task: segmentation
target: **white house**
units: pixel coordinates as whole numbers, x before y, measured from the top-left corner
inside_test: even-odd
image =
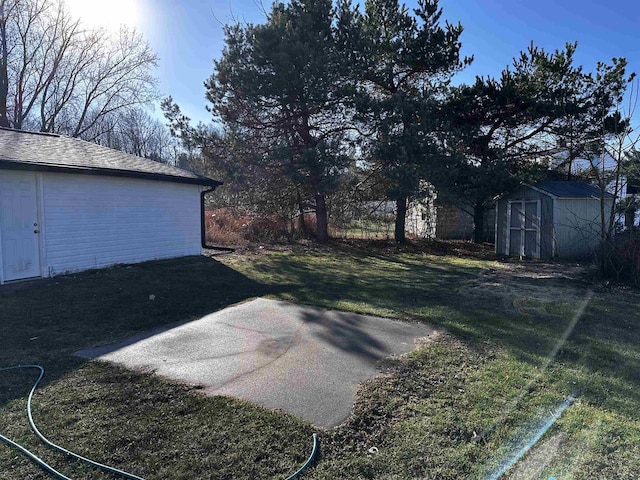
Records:
[[[149,260],[201,254],[204,236],[202,216],[204,193],[214,190],[220,182],[171,166],[131,155],[77,139],[53,134],[36,133],[0,128],[0,283],[27,278],[43,277],[124,263],[134,263]]]

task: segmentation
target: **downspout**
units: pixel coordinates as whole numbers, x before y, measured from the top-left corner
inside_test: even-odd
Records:
[[[205,208],[205,194],[215,191],[218,185],[217,185],[206,190],[201,191],[200,199],[201,221],[201,248],[206,249],[221,251],[226,252],[234,252],[236,249],[225,247],[207,245],[206,240],[206,231]]]

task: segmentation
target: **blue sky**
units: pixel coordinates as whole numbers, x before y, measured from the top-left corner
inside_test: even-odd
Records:
[[[441,0],[445,18],[453,22],[461,22],[465,29],[462,37],[463,55],[474,55],[475,59],[472,65],[460,75],[459,81],[470,82],[477,75],[497,76],[504,67],[532,41],[548,50],[562,48],[566,42],[578,41],[577,61],[591,71],[598,60],[608,61],[615,56],[628,58],[631,71],[640,72],[640,2],[627,0],[555,0]],[[209,121],[210,115],[206,112],[203,83],[212,73],[213,59],[220,56],[224,39],[220,22],[229,22],[233,17],[250,22],[261,22],[264,18],[257,0],[127,0],[137,3],[137,13],[134,24],[145,35],[160,58],[158,73],[161,94],[172,96],[188,116],[197,121]],[[407,6],[415,5],[415,1],[408,1]]]

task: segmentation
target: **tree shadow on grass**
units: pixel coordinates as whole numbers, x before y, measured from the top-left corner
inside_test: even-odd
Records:
[[[258,274],[267,278],[272,282],[289,285],[288,291],[298,302],[330,307],[333,302],[346,301],[355,306],[359,305],[398,312],[401,320],[416,320],[412,311],[421,306],[454,303],[456,295],[455,288],[461,284],[475,277],[479,269],[453,268],[445,263],[431,261],[427,259],[410,260],[398,257],[386,257],[377,253],[365,254],[351,252],[350,254],[325,255],[321,254],[314,256],[313,262],[300,261],[294,257],[286,256],[272,256],[264,262],[258,261],[253,267]]]
[[[640,295],[626,292],[595,292],[571,329],[574,317],[587,297],[589,285],[581,278],[564,278],[562,265],[558,272],[543,265],[543,275],[536,275],[538,265],[523,265],[521,270],[505,278],[493,273],[423,257],[386,257],[377,253],[340,252],[336,255],[327,255],[310,264],[308,259],[301,261],[292,256],[270,258],[266,263],[257,266],[264,271],[279,272],[292,288],[287,292],[295,301],[332,308],[341,304],[352,310],[370,312],[380,310],[385,315],[437,325],[479,347],[487,341],[499,345],[516,358],[537,367],[550,364],[576,376],[576,387],[598,404],[604,403],[626,414],[633,414],[633,405],[623,400],[635,389],[640,388],[638,352],[640,348],[640,330],[638,326]]]
[[[90,271],[22,285],[13,285],[9,288],[0,287],[0,367],[21,364],[40,364],[46,368],[45,383],[52,382],[87,362],[73,355],[77,350],[91,346],[113,343],[129,336],[198,318],[227,306],[255,297],[282,292],[280,287],[263,285],[211,258],[205,257],[185,257],[177,259],[149,262],[128,266],[118,266],[110,269]],[[24,381],[17,381],[19,374],[2,372],[0,376],[0,406],[12,399],[22,397],[26,394]]]
[[[638,408],[636,392],[640,389],[640,331],[637,327],[638,321],[633,319],[640,309],[640,297],[631,295],[621,301],[607,292],[601,292],[590,295],[585,292],[573,298],[562,297],[562,288],[555,280],[539,279],[525,282],[548,285],[557,288],[559,300],[574,308],[566,308],[564,313],[548,307],[558,307],[552,302],[537,301],[536,308],[522,312],[505,312],[503,308],[489,309],[488,305],[500,305],[500,296],[488,296],[473,310],[460,309],[457,316],[444,317],[440,324],[453,334],[472,343],[479,343],[488,340],[502,346],[516,358],[536,366],[552,369],[557,380],[562,378],[568,389],[567,394],[577,394],[597,405],[603,405],[628,416],[635,416]]]

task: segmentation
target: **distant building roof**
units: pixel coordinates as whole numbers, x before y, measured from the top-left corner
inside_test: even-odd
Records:
[[[577,181],[542,181],[531,185],[537,188],[560,198],[600,198],[601,192],[599,188],[585,182]],[[614,198],[614,196],[608,192],[604,192],[604,198]]]
[[[0,127],[0,169],[10,169],[55,171],[146,178],[150,179],[217,187],[221,182],[169,165],[122,152],[75,138],[54,134],[29,132],[4,128]]]

